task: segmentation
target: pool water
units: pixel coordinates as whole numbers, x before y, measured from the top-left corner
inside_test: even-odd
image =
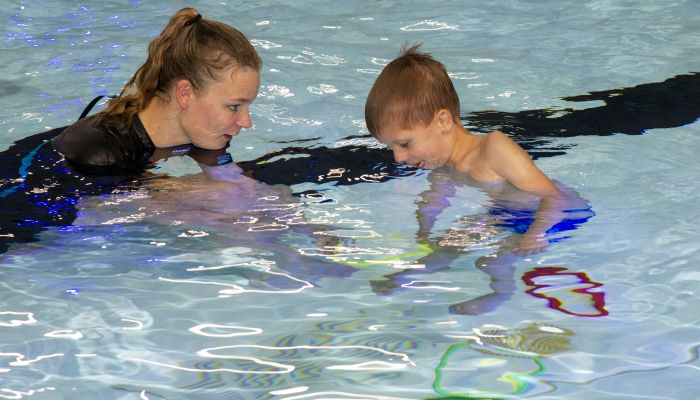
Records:
[[[0,10],[4,23],[3,75],[0,79],[0,151],[19,140],[72,122],[94,96],[116,93],[144,59],[146,45],[180,6],[195,6],[204,16],[233,24],[248,36],[264,60],[260,93],[252,112],[254,127],[232,140],[230,151],[240,165],[269,165],[262,183],[246,179],[225,185],[204,180],[195,162],[175,157],[158,165],[152,184],[80,199],[74,222],[43,227],[34,241],[16,240],[0,257],[0,399],[426,399],[430,398],[645,399],[692,399],[700,379],[699,222],[700,79],[697,54],[700,41],[700,3],[693,0],[647,2],[510,0],[501,2],[451,1],[436,3],[413,1],[190,3],[104,2],[90,6],[64,1],[19,1]],[[530,215],[499,211],[481,188],[461,186],[431,231],[432,246],[417,238],[416,201],[429,186],[428,173],[372,160],[387,153],[369,136],[363,122],[365,97],[379,71],[407,43],[417,43],[446,65],[461,98],[463,123],[479,133],[500,128],[524,145],[544,172],[587,203],[564,230],[551,233],[548,249],[525,257],[509,253],[507,244],[518,237],[516,226]],[[313,168],[310,154],[326,161]]]

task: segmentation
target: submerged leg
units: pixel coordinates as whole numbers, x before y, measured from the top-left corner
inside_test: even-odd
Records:
[[[501,254],[497,253],[492,255],[480,257],[476,262],[476,267],[491,277],[490,286],[493,292],[476,298],[452,305],[448,308],[451,313],[463,315],[476,315],[486,313],[492,311],[511,298],[516,288],[514,277],[515,263],[519,257],[509,253]]]

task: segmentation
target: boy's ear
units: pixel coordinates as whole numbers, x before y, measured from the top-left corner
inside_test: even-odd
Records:
[[[437,122],[440,129],[443,133],[449,132],[452,128],[454,121],[453,117],[450,111],[446,109],[441,109],[437,111],[436,116]]]
[[[182,110],[186,110],[191,102],[194,95],[194,90],[192,85],[190,81],[184,79],[176,82],[175,87],[175,98],[178,104]]]

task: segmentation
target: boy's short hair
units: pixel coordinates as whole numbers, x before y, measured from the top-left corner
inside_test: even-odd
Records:
[[[430,54],[417,51],[421,44],[416,44],[408,48],[402,49],[401,55],[386,66],[380,74],[370,91],[367,98],[365,108],[365,119],[368,129],[373,136],[378,137],[386,127],[398,127],[402,129],[409,129],[420,125],[427,126],[433,119],[437,111],[441,109],[446,109],[450,111],[455,119],[459,118],[460,106],[458,96],[443,64],[433,59]]]

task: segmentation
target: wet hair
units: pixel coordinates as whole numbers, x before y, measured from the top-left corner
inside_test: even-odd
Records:
[[[447,109],[452,113],[453,118],[458,120],[460,107],[458,96],[443,64],[433,59],[430,54],[417,51],[422,44],[415,44],[407,49],[405,45],[399,57],[389,63],[383,70],[375,82],[368,95],[365,106],[365,119],[368,130],[376,137],[380,135],[384,129],[391,127],[398,127],[402,129],[408,129],[418,126],[425,126],[431,123],[438,110]]]
[[[195,91],[202,91],[219,76],[220,72],[233,67],[247,67],[259,72],[262,66],[261,59],[248,39],[239,31],[225,23],[203,18],[195,8],[183,8],[173,15],[168,23],[159,35],[149,43],[147,59],[126,84],[118,97],[110,101],[107,106],[101,113],[118,117],[120,125],[129,126],[136,114],[144,109],[154,97],[165,95],[175,82],[182,79],[190,81]]]

